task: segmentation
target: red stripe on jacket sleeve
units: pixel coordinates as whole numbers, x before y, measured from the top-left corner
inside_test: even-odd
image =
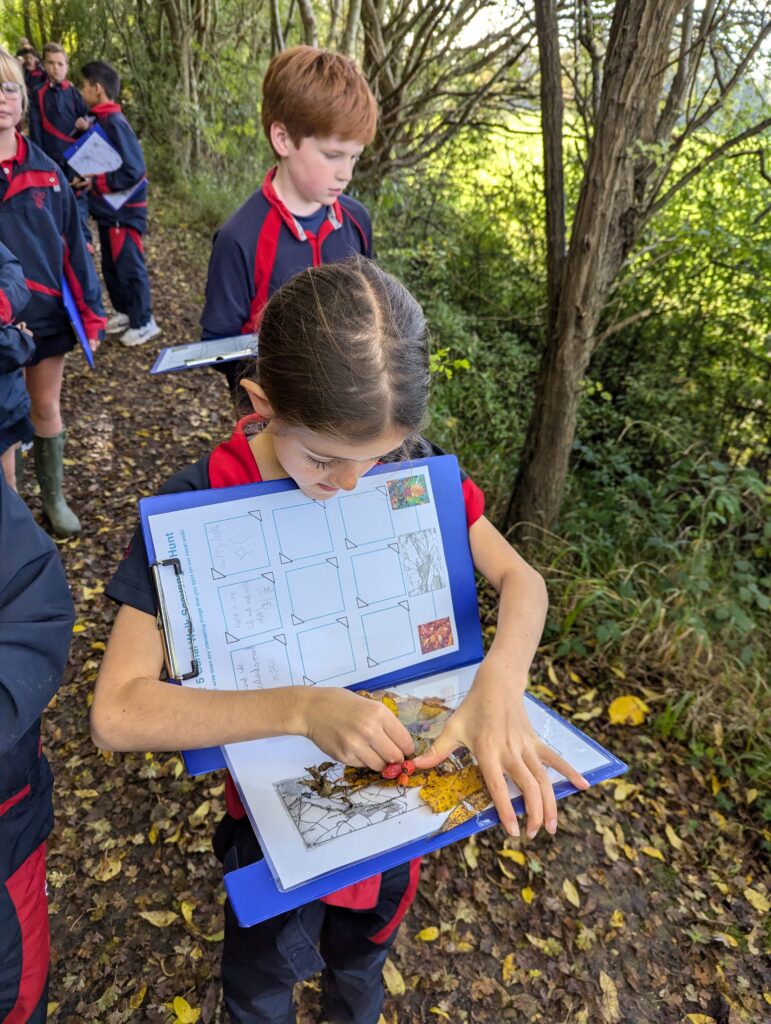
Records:
[[[64,241],[63,268],[74,299],[82,320],[87,339],[95,339],[106,326],[107,320],[93,311],[86,302],[81,284],[70,261],[69,248]]]
[[[13,318],[12,307],[4,290],[0,289],[0,321],[4,325],[10,324]]]
[[[107,177],[106,173],[92,176],[92,191],[96,192],[100,194],[109,193],[110,189],[107,183]]]

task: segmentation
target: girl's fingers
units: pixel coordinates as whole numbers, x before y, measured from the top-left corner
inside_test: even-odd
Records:
[[[519,836],[520,832],[515,812],[512,805],[507,784],[500,763],[495,758],[485,758],[481,756],[478,759],[478,764],[502,825],[510,836]]]
[[[432,744],[427,752],[414,759],[416,770],[427,770],[434,767],[443,761],[460,746],[465,745],[446,727]]]
[[[525,763],[539,787],[541,800],[540,807],[541,820],[537,823],[539,828],[542,823],[550,834],[555,834],[557,826],[557,807],[553,787],[546,767],[539,759],[537,753],[529,751],[525,759]],[[532,834],[532,828],[536,825],[535,821],[531,822],[528,817],[528,835]]]
[[[588,788],[590,784],[572,765],[557,754],[552,748],[545,744],[541,744],[539,751],[539,756],[544,763],[556,770],[571,782],[577,788],[582,790]]]
[[[389,719],[386,720],[385,730],[388,737],[391,741],[397,745],[403,757],[410,757],[414,752],[414,742],[413,738],[407,729],[396,717],[389,712]]]

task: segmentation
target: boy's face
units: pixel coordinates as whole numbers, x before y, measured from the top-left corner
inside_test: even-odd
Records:
[[[33,51],[25,51],[22,56],[22,63],[25,68],[33,71],[37,64],[37,58]]]
[[[274,146],[280,158],[280,184],[282,198],[293,213],[303,215],[315,212],[320,205],[332,205],[350,182],[354,168],[364,148],[360,141],[340,138],[337,134],[326,137],[309,136],[302,139],[296,147],[283,126],[274,124],[271,136]]]
[[[100,88],[86,79],[83,79],[80,92],[89,108],[101,102]]]
[[[45,54],[44,65],[50,81],[56,83],[60,83],[66,79],[68,68],[68,62],[66,54],[50,52]]]

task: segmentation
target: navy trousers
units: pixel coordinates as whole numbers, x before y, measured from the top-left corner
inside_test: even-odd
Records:
[[[143,254],[142,236],[136,229],[112,226],[100,223],[99,230],[101,249],[102,273],[112,304],[116,311],[128,315],[131,328],[141,327],[148,323],[152,316],[149,280]]]
[[[315,902],[252,927],[241,929],[228,900],[225,907],[225,930],[222,970],[225,1003],[233,1024],[296,1024],[292,995],[294,984],[322,971],[323,1012],[330,1024],[377,1024],[383,1005],[382,969],[399,928],[389,926],[403,910],[404,897],[410,883],[410,864],[384,873],[378,903],[372,910],[353,910]],[[213,845],[227,872],[262,858],[262,852],[247,819],[225,818],[219,825]]]

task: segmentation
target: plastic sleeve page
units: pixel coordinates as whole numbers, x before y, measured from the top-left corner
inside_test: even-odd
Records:
[[[362,479],[355,490],[323,502],[308,498],[296,489],[149,516],[149,523],[157,559],[180,558],[190,609],[196,659],[202,671],[190,686],[243,690],[285,685],[352,685],[459,650],[448,574],[428,469],[419,463]]]
[[[380,853],[435,834],[442,828],[450,812],[435,813],[422,799],[417,788],[401,787],[374,779],[372,784],[354,791],[346,798],[333,791],[327,796],[311,789],[308,784],[309,768],[329,760],[321,750],[305,738],[283,737],[229,745],[224,748],[226,759],[278,886],[285,891],[333,870],[371,858]],[[544,740],[584,774],[607,765],[614,759],[573,727],[528,696],[526,705],[533,728]],[[389,691],[422,699],[435,698],[455,709],[471,687],[478,665],[471,665],[455,671],[438,674],[414,683],[405,683]],[[330,781],[341,778],[342,766],[336,766],[325,774]],[[557,771],[548,770],[553,785],[565,780]],[[509,782],[511,799],[521,795],[519,788]]]
[[[73,153],[66,158],[70,167],[82,176],[103,174],[116,170],[122,166],[122,159],[119,153],[99,130],[93,129]]]

